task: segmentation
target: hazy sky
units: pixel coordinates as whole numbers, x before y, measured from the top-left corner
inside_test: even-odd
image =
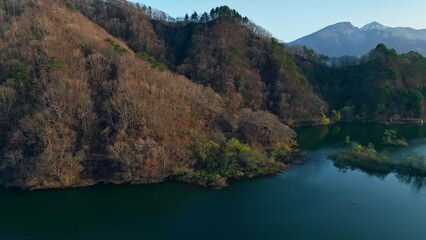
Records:
[[[248,17],[256,23],[271,32],[275,37],[284,41],[289,42],[318,30],[328,25],[333,24],[338,22],[349,21],[355,26],[360,27],[372,21],[377,21],[384,25],[395,27],[400,26],[407,26],[419,29],[426,29],[426,0],[132,0],[161,10],[169,14],[174,17],[181,17],[188,13],[195,11],[199,12],[209,12],[211,8],[223,5],[227,5],[237,10],[242,15]]]

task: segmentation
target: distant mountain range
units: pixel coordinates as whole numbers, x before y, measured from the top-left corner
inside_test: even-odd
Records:
[[[337,57],[346,55],[353,56],[357,56],[365,54],[375,47],[380,43],[384,43],[388,48],[393,48],[399,53],[406,53],[411,51],[415,51],[426,56],[426,29],[418,30],[406,27],[398,27],[394,28],[383,25],[377,22],[370,23],[360,28],[354,26],[349,22],[343,22],[328,26],[316,32],[289,43],[289,45],[304,45],[320,53],[333,57]]]

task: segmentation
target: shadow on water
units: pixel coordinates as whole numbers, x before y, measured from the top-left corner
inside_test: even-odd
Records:
[[[298,129],[300,146],[307,154],[307,161],[275,176],[246,179],[233,183],[228,187],[218,191],[173,182],[149,185],[99,185],[86,188],[34,191],[24,191],[16,189],[0,189],[0,239],[161,239],[361,239],[424,239],[426,229],[423,225],[426,220],[426,190],[417,188],[425,184],[418,179],[397,175],[392,173],[380,180],[375,177],[368,177],[360,171],[348,171],[344,174],[334,167],[328,156],[349,147],[343,143],[346,135],[350,135],[353,140],[365,144],[372,142],[379,144],[383,133],[389,126],[369,124],[342,124],[327,127],[305,128]],[[398,132],[410,142],[410,149],[391,149],[392,155],[405,154],[413,151],[420,154],[426,153],[425,128],[398,126]],[[413,187],[400,182],[414,185]]]
[[[424,177],[411,176],[406,174],[396,174],[397,179],[402,183],[413,186],[418,192],[426,187],[426,178]]]
[[[424,171],[426,151],[426,126],[418,125],[389,125],[373,123],[344,123],[327,126],[313,127],[304,127],[297,129],[299,143],[302,149],[312,151],[331,146],[335,148],[333,153],[326,157],[329,159],[338,152],[346,151],[351,145],[344,142],[348,139],[363,145],[373,143],[376,149],[388,157],[390,162],[384,163],[382,167],[378,166],[365,166],[363,167],[358,164],[348,164],[340,165],[335,162],[333,164],[340,172],[345,173],[348,171],[360,170],[370,176],[375,177],[383,181],[389,174],[394,174],[397,179],[402,183],[410,185],[419,190],[426,186],[426,178],[424,175]],[[393,147],[385,146],[382,142],[384,132],[389,129],[394,130],[398,133],[398,137],[406,139],[410,144],[408,148]],[[410,157],[422,162],[421,166],[422,172],[412,166],[408,169],[402,162]]]
[[[358,170],[368,175],[369,176],[377,178],[383,181],[391,174],[396,176],[395,177],[400,181],[398,182],[408,185],[410,185],[415,188],[418,192],[426,187],[426,177],[422,176],[417,176],[410,173],[395,173],[390,171],[388,172],[383,172],[366,169],[363,169],[355,167],[342,167],[335,165],[334,165],[338,170],[338,171],[342,173],[346,173],[350,171]]]
[[[396,130],[398,134],[398,137],[404,137],[407,141],[426,138],[426,125],[389,125],[373,123],[366,123],[356,122],[354,123],[341,123],[327,126],[305,127],[298,128],[296,131],[298,135],[298,140],[299,144],[303,150],[316,150],[322,147],[332,144],[344,143],[346,136],[350,137],[351,141],[355,141],[360,144],[365,145],[372,142],[378,149],[387,149],[383,146],[381,144],[384,133],[387,129]],[[395,148],[387,148],[391,150]]]

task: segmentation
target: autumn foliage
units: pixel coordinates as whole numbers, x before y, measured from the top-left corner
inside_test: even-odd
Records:
[[[0,184],[28,188],[44,188],[78,186],[104,182],[121,183],[125,182],[138,183],[158,182],[170,177],[204,185],[203,181],[195,177],[205,170],[208,177],[219,175],[219,183],[226,184],[227,180],[238,175],[226,174],[220,168],[203,168],[202,143],[214,142],[224,152],[241,148],[248,154],[229,159],[230,163],[238,163],[238,171],[248,176],[273,173],[282,170],[285,165],[277,161],[271,150],[281,144],[293,145],[294,133],[269,113],[260,111],[253,113],[244,112],[239,104],[230,110],[230,94],[220,95],[207,85],[197,84],[180,75],[158,67],[161,61],[165,61],[164,46],[152,28],[146,28],[149,21],[144,15],[132,15],[133,8],[127,9],[131,21],[129,25],[121,25],[113,18],[104,23],[110,33],[89,20],[78,11],[87,1],[78,2],[55,0],[5,0],[0,2],[0,101]],[[247,124],[269,125],[271,129],[282,130],[282,137],[272,136],[268,142],[257,141],[261,133],[250,136]],[[249,101],[243,106],[252,106],[256,110],[263,103],[259,100]],[[248,116],[255,115],[263,119],[258,123]],[[155,56],[154,60],[145,56]],[[118,4],[124,1],[111,1]],[[104,8],[112,7],[105,3]],[[230,150],[231,142],[235,146]],[[126,39],[128,44],[119,39]],[[120,19],[119,11],[116,18]]]
[[[262,28],[254,24],[246,17],[241,16],[237,11],[225,6],[214,8],[209,13],[199,14],[195,13],[184,19],[171,21],[164,13],[142,6],[119,0],[102,1],[98,0],[72,0],[80,11],[115,36],[121,38],[135,51],[145,56],[149,55],[158,62],[196,82],[210,87],[221,95],[227,109],[234,113],[246,108],[271,112],[277,115],[281,121],[290,124],[296,124],[300,121],[320,118],[322,113],[328,113],[328,106],[315,91],[295,62],[294,57],[286,47],[275,39]]]

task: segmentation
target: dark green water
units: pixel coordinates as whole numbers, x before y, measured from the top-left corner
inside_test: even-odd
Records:
[[[173,183],[139,186],[116,186],[102,185],[88,188],[40,191],[0,190],[0,239],[417,239],[426,239],[426,187],[417,184],[399,180],[395,175],[389,175],[382,180],[359,171],[342,172],[335,168],[327,156],[334,151],[344,148],[343,140],[346,135],[361,143],[379,143],[384,130],[390,126],[372,124],[349,124],[327,127],[299,128],[299,139],[301,146],[307,153],[308,160],[305,164],[299,165],[277,176],[251,179],[234,183],[228,188],[218,191],[214,191],[183,184]],[[426,155],[426,127],[414,126],[397,126],[399,134],[410,142],[410,149],[386,149],[394,156],[414,151]]]

